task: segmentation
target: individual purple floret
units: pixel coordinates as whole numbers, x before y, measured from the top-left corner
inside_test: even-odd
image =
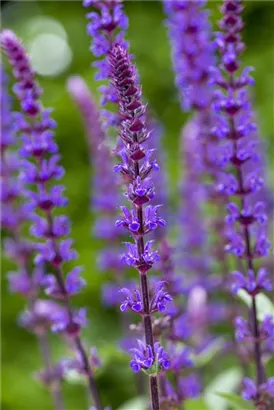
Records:
[[[223,17],[219,24],[221,32],[217,34],[216,43],[221,56],[220,68],[217,72],[215,82],[220,88],[216,93],[216,99],[214,105],[216,113],[216,129],[220,140],[219,151],[225,160],[220,163],[220,179],[216,189],[228,197],[235,196],[235,203],[227,197],[229,213],[227,218],[228,230],[226,250],[241,260],[242,272],[233,272],[233,292],[243,288],[251,297],[252,302],[251,311],[251,336],[253,344],[253,359],[256,369],[256,383],[249,379],[245,379],[244,384],[243,397],[264,408],[268,407],[268,399],[265,390],[268,383],[262,359],[262,343],[257,312],[257,295],[263,290],[271,290],[272,286],[270,277],[266,270],[261,268],[257,270],[255,266],[255,259],[265,256],[269,253],[270,243],[267,237],[267,217],[264,211],[266,204],[262,201],[254,200],[254,194],[260,191],[264,183],[258,158],[260,151],[254,132],[257,128],[254,122],[252,110],[248,95],[247,87],[254,83],[249,73],[251,69],[240,72],[240,56],[243,52],[245,47],[241,34],[244,25],[241,16],[243,9],[242,0],[225,0],[222,9]],[[238,319],[236,323],[237,328],[236,332],[237,338],[244,339],[249,332],[249,325],[242,319]]]
[[[123,312],[129,309],[135,312],[139,313],[143,311],[143,305],[140,291],[137,288],[133,291],[131,291],[127,288],[123,288],[119,290],[126,298],[120,307],[121,311]]]
[[[242,395],[245,400],[250,400],[261,405],[258,408],[266,409],[271,403],[274,397],[274,377],[269,378],[269,379],[258,388],[253,380],[247,377],[246,376],[243,380],[243,386]],[[263,397],[263,402],[262,400]]]
[[[161,281],[156,284],[153,297],[151,299],[150,305],[150,309],[151,313],[158,312],[164,312],[166,309],[168,304],[173,301],[173,300],[170,294],[166,291],[167,283],[163,281]]]
[[[59,164],[58,147],[54,140],[53,130],[56,125],[50,116],[50,110],[44,109],[39,98],[42,92],[36,81],[35,74],[31,66],[29,58],[20,41],[12,31],[4,30],[1,34],[1,46],[7,56],[16,79],[14,90],[21,106],[22,113],[18,113],[16,119],[17,130],[21,137],[22,143],[21,155],[24,159],[21,165],[20,179],[28,189],[26,193],[32,208],[29,218],[32,222],[31,233],[38,238],[35,250],[37,254],[35,260],[37,264],[48,262],[55,273],[57,282],[64,301],[65,313],[58,312],[59,319],[56,323],[58,330],[62,330],[72,337],[76,352],[80,355],[85,368],[91,396],[99,410],[103,408],[97,390],[94,379],[80,335],[80,329],[85,323],[84,316],[81,309],[77,313],[72,310],[70,303],[70,295],[67,288],[68,284],[64,275],[64,263],[77,257],[75,250],[71,246],[73,242],[65,237],[70,233],[70,222],[66,216],[54,215],[56,209],[63,206],[65,202],[62,198],[63,187],[54,184],[64,175],[64,170]],[[36,195],[32,194],[33,189]]]
[[[66,373],[72,370],[75,371],[80,374],[85,374],[85,369],[82,361],[80,356],[78,355],[77,354],[76,358],[69,358],[64,359],[61,361],[63,368],[64,372]],[[102,366],[101,360],[98,354],[97,349],[93,347],[90,350],[88,358],[89,363],[93,371],[95,371]]]
[[[238,271],[234,271],[232,274],[232,290],[235,294],[241,289],[243,289],[252,296],[255,296],[261,292],[262,290],[267,291],[271,291],[273,286],[271,279],[267,270],[261,267],[256,273],[252,270],[248,270],[245,275]]]
[[[196,375],[190,375],[185,377],[181,377],[177,376],[175,389],[171,383],[167,380],[164,385],[164,393],[162,399],[163,405],[167,405],[175,407],[175,408],[181,405],[184,401],[188,399],[192,399],[198,397],[201,393],[201,383],[199,379]]]
[[[130,362],[130,366],[134,372],[138,372],[143,369],[147,374],[151,375],[153,374],[157,374],[161,368],[165,370],[169,369],[170,365],[170,361],[167,354],[158,341],[154,345],[154,350],[152,350],[151,346],[144,343],[140,340],[138,340],[138,348],[132,349],[133,356],[133,360]]]
[[[92,39],[91,46],[91,51],[97,60],[92,64],[97,70],[95,77],[96,80],[104,81],[110,79],[110,71],[107,58],[113,45],[118,43],[127,49],[127,44],[124,39],[125,33],[128,27],[128,20],[123,10],[123,5],[121,0],[84,0],[83,4],[86,8],[92,6],[95,10],[87,14],[89,22],[87,26],[87,32]],[[99,89],[102,95],[101,101],[101,105],[104,106],[109,102],[118,103],[117,95],[113,86],[110,84],[100,86]],[[104,110],[104,115],[106,123],[105,127],[119,124],[119,116],[115,113]]]
[[[138,270],[140,277],[140,284],[143,308],[143,323],[145,335],[145,350],[150,358],[155,359],[154,341],[150,308],[150,300],[147,273],[159,259],[159,254],[152,249],[153,241],[145,242],[145,235],[152,230],[147,220],[149,203],[154,198],[155,192],[150,176],[152,169],[158,169],[158,165],[152,157],[153,150],[147,150],[143,144],[147,141],[150,135],[146,127],[146,108],[141,99],[142,94],[135,67],[132,63],[131,57],[128,53],[126,48],[119,44],[114,44],[110,52],[109,61],[112,84],[115,89],[119,104],[121,121],[118,131],[120,140],[123,145],[120,152],[121,163],[115,167],[115,172],[120,172],[127,184],[126,196],[130,204],[130,209],[124,210],[124,216],[130,221],[126,223],[126,228],[130,232],[134,242],[126,242],[126,252],[123,258],[124,262],[130,266],[134,266]],[[157,370],[150,377],[151,402],[153,410],[159,409],[159,399],[157,383]]]
[[[238,341],[253,341],[252,332],[252,326],[250,322],[241,317],[237,317],[234,322],[235,326],[235,336]],[[267,314],[259,327],[259,337],[261,341],[266,341],[266,343],[274,340],[274,315],[269,314],[268,316]]]

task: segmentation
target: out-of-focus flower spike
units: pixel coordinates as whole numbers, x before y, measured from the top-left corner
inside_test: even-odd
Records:
[[[59,164],[58,147],[54,140],[53,130],[55,123],[50,119],[49,111],[44,109],[40,99],[42,91],[36,80],[35,73],[31,65],[30,59],[21,42],[11,30],[5,30],[1,33],[0,40],[1,47],[7,56],[16,80],[14,90],[21,106],[23,121],[17,121],[17,132],[23,135],[22,144],[24,148],[25,158],[22,167],[21,177],[24,181],[26,187],[31,188],[25,193],[32,205],[32,212],[28,217],[33,223],[30,231],[38,237],[41,242],[36,243],[35,250],[38,256],[34,259],[36,263],[49,262],[56,275],[57,282],[64,301],[64,313],[58,312],[58,320],[56,317],[52,326],[55,330],[62,331],[71,336],[73,341],[75,350],[85,365],[86,375],[91,396],[99,410],[103,408],[101,402],[83,343],[80,337],[80,328],[86,324],[83,308],[76,312],[72,309],[69,299],[72,288],[67,289],[64,273],[64,262],[76,258],[76,252],[71,247],[72,240],[65,238],[70,233],[69,220],[66,216],[55,215],[55,211],[56,191],[51,191],[52,187],[62,175]],[[46,194],[49,206],[42,206],[39,199],[33,206],[32,188],[38,194],[37,199]],[[58,191],[61,196],[62,189]],[[39,214],[42,213],[43,219]]]
[[[113,44],[118,43],[127,49],[127,43],[124,38],[128,25],[128,20],[123,10],[123,4],[121,0],[114,0],[110,1],[106,0],[92,0],[90,1],[84,1],[84,7],[93,7],[95,10],[87,14],[87,18],[89,22],[87,26],[87,31],[92,40],[90,49],[97,60],[92,65],[98,70],[95,76],[96,80],[108,80],[110,77],[110,72],[107,59]],[[115,89],[111,83],[104,85],[98,88],[102,95],[101,102],[103,106],[110,102],[117,104],[118,101]],[[120,120],[119,115],[104,109],[104,128],[117,125]]]
[[[258,302],[257,295],[263,290],[272,290],[272,284],[268,272],[263,268],[255,269],[255,259],[268,255],[271,246],[267,236],[267,214],[261,210],[267,207],[264,195],[260,195],[264,183],[262,164],[258,159],[261,153],[259,138],[255,133],[257,128],[254,122],[252,109],[248,94],[248,87],[253,81],[245,79],[246,71],[240,72],[240,58],[245,48],[241,33],[244,25],[242,18],[243,6],[241,0],[224,0],[221,10],[223,15],[219,25],[221,31],[217,35],[216,44],[221,57],[221,61],[217,76],[222,79],[221,89],[215,95],[214,108],[221,138],[219,145],[219,152],[226,161],[221,161],[221,179],[217,186],[227,197],[234,196],[235,203],[229,203],[229,214],[225,221],[229,224],[227,251],[241,260],[242,272],[233,272],[233,292],[244,289],[251,297],[252,304],[250,316],[251,320],[250,324],[242,318],[236,318],[236,336],[239,340],[250,339],[253,345],[253,359],[256,371],[256,382],[246,377],[243,382],[244,387],[242,393],[244,399],[253,401],[256,406],[268,408],[271,398],[268,388],[268,382],[262,357],[263,347],[263,338],[269,333],[264,331],[271,328],[268,319],[263,322],[264,326],[260,327],[258,319]],[[220,87],[220,82],[216,79],[215,84]]]

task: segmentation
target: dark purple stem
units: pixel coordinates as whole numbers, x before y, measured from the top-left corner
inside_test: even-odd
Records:
[[[256,370],[256,375],[257,387],[258,387],[265,382],[265,374],[262,362],[262,357],[260,339],[258,320],[257,315],[256,297],[254,294],[252,297],[251,320],[252,318],[252,328],[254,343],[254,355]],[[249,230],[247,226],[243,227],[244,238],[246,247],[247,269],[254,271],[253,260]],[[243,179],[243,175],[242,171],[241,166],[236,167],[236,174],[239,186],[239,192],[245,192]],[[231,134],[234,136],[236,132],[235,127],[234,120],[232,117],[229,122]],[[234,139],[234,145],[235,157],[237,153],[237,144]],[[241,201],[241,207],[244,211],[244,199],[242,196]],[[233,85],[233,75],[231,75],[231,82]]]
[[[86,352],[79,334],[74,336],[74,343],[75,349],[78,353],[83,365],[86,376],[88,380],[88,387],[95,406],[97,410],[103,410],[103,407],[96,384],[94,379],[92,370],[90,366]],[[73,314],[69,298],[69,295],[66,289],[63,272],[61,266],[56,267],[56,278],[57,280],[63,295],[65,308],[66,308],[70,323],[72,327],[74,326],[73,321]],[[48,211],[46,216],[47,216],[48,225],[51,232],[53,228],[53,220],[51,212],[52,211]],[[53,237],[52,241],[56,250],[56,255],[58,252],[58,247],[55,239]]]
[[[160,410],[159,398],[158,387],[157,377],[153,376],[150,376],[150,389],[151,397],[152,409],[159,410]]]
[[[146,272],[139,271],[140,277],[141,290],[143,305],[143,320],[145,336],[146,344],[151,346],[153,354],[155,354],[154,349],[154,340],[153,333],[151,316],[150,311],[150,302],[148,285],[147,276]],[[143,211],[142,206],[137,206],[137,217],[140,227],[139,234],[140,236],[137,240],[137,244],[138,252],[140,260],[142,260],[144,251],[144,241],[143,234],[144,230],[143,217]],[[150,390],[152,409],[155,410],[160,410],[159,399],[158,384],[156,376],[150,376]],[[136,176],[140,175],[138,162],[135,162],[135,168]]]

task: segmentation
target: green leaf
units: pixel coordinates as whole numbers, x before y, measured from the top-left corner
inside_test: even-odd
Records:
[[[218,352],[223,348],[224,344],[224,339],[220,337],[213,342],[205,349],[199,354],[192,357],[195,367],[201,367],[209,363]]]
[[[209,410],[209,408],[205,402],[204,400],[200,399],[195,399],[191,400],[186,400],[184,404],[184,409],[187,410]]]
[[[211,382],[211,384],[206,387],[204,396],[207,404],[211,410],[226,410],[228,406],[228,402],[223,397],[217,396],[215,394],[221,391],[229,394],[234,392],[237,388],[241,380],[242,376],[241,370],[236,367],[235,368],[231,368],[220,374]]]
[[[148,408],[148,403],[146,398],[144,397],[137,397],[133,399],[126,402],[121,406],[116,410],[147,410]]]
[[[216,395],[221,397],[227,400],[231,407],[232,405],[233,409],[234,410],[255,410],[255,408],[253,404],[249,401],[247,401],[243,399],[239,396],[235,394],[221,393],[216,393]]]
[[[263,320],[267,314],[274,314],[274,306],[270,299],[265,295],[263,294],[258,294],[256,297],[256,303],[258,318],[259,322]],[[245,302],[248,307],[251,307],[252,303],[252,299],[250,295],[244,290],[239,290],[237,294],[237,295],[241,300]]]

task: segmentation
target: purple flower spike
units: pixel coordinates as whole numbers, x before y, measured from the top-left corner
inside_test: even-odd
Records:
[[[81,357],[83,362],[87,363],[85,369],[91,396],[99,410],[103,409],[93,376],[80,335],[80,328],[86,324],[85,309],[73,310],[70,304],[70,293],[75,293],[82,287],[83,283],[80,279],[77,272],[72,273],[66,278],[64,274],[64,263],[77,257],[75,250],[71,246],[73,241],[66,237],[70,232],[70,220],[64,215],[55,215],[55,208],[66,203],[66,199],[62,196],[63,188],[55,183],[64,175],[64,170],[59,164],[58,147],[54,140],[54,129],[56,125],[50,116],[50,110],[45,110],[39,99],[42,91],[36,80],[34,71],[31,66],[30,59],[20,41],[12,31],[4,30],[1,34],[0,41],[1,47],[7,56],[16,80],[14,91],[20,103],[22,113],[17,114],[17,131],[21,137],[22,147],[20,153],[24,158],[20,165],[19,181],[23,181],[26,188],[26,196],[29,201],[31,213],[28,218],[32,223],[30,231],[32,235],[36,236],[39,240],[35,247],[36,256],[34,260],[36,264],[48,263],[54,271],[58,285],[63,296],[64,312],[54,312],[52,328],[55,331],[62,331],[73,336],[74,349]],[[52,284],[56,288],[53,280]]]
[[[30,214],[32,207],[25,203],[26,188],[23,181],[18,178],[20,167],[19,154],[14,150],[17,149],[17,139],[14,138],[17,131],[17,126],[11,111],[11,100],[6,92],[7,84],[7,79],[1,67],[1,186],[1,200],[2,204],[1,221],[2,226],[8,236],[4,242],[4,249],[6,254],[16,265],[17,271],[8,273],[8,278],[10,290],[19,294],[24,297],[28,307],[19,315],[19,324],[27,329],[36,335],[38,344],[42,354],[43,369],[41,373],[43,376],[38,379],[45,384],[52,397],[54,407],[58,403],[59,409],[63,408],[62,395],[60,387],[60,383],[62,379],[62,373],[55,371],[58,366],[53,364],[52,358],[50,352],[50,344],[48,340],[48,331],[51,325],[50,314],[58,309],[57,305],[50,301],[45,301],[38,299],[44,274],[43,270],[40,267],[33,269],[32,264],[34,244],[27,240],[22,233],[25,222],[29,220]]]
[[[94,98],[87,85],[81,77],[75,76],[69,79],[67,86],[72,97],[78,107],[83,119],[88,147],[89,147],[90,161],[93,171],[91,198],[91,209],[96,215],[96,219],[92,231],[95,237],[105,240],[105,243],[112,243],[111,247],[108,246],[102,249],[98,256],[97,265],[100,271],[113,272],[117,282],[121,283],[123,268],[120,253],[118,247],[121,241],[121,234],[113,224],[117,216],[118,190],[118,185],[116,177],[113,173],[112,154],[108,139],[100,120],[100,113]],[[138,230],[138,226],[135,225],[133,220],[129,229]],[[119,304],[120,299],[117,296],[115,304]],[[109,305],[104,296],[104,288],[103,291],[103,300]],[[111,297],[111,304],[115,303],[113,297]],[[130,221],[123,221],[126,223]]]
[[[167,23],[172,51],[172,57],[174,69],[176,76],[176,85],[179,91],[181,105],[184,110],[194,109],[201,110],[208,106],[211,100],[211,96],[209,79],[211,74],[210,69],[214,62],[213,53],[213,45],[210,39],[210,35],[211,29],[206,11],[202,8],[205,2],[198,0],[193,1],[179,0],[165,0],[164,5],[167,18]]]
[[[157,251],[152,250],[153,240],[146,241],[144,236],[156,228],[165,224],[163,219],[158,216],[157,205],[150,206],[150,202],[155,197],[155,188],[150,177],[153,170],[158,168],[157,164],[153,157],[153,149],[146,149],[150,134],[146,125],[146,106],[142,101],[142,93],[136,69],[132,62],[132,58],[124,46],[118,43],[111,48],[108,61],[109,63],[111,83],[115,90],[119,107],[120,123],[118,128],[121,163],[113,170],[121,174],[126,184],[127,189],[125,195],[130,204],[130,208],[123,207],[124,218],[117,221],[118,226],[122,225],[131,232],[133,242],[125,243],[127,250],[122,259],[124,263],[137,269],[139,274],[141,295],[143,324],[146,344],[142,346],[139,341],[139,350],[135,349],[131,367],[136,372],[143,370],[149,371],[150,379],[151,402],[153,410],[159,409],[159,401],[157,377],[158,368],[168,369],[168,363],[163,351],[154,342],[154,337],[152,328],[151,305],[147,273],[159,259],[159,255]],[[153,301],[158,310],[163,310],[165,304],[171,296],[159,289],[158,297]],[[127,293],[127,302],[121,306],[123,310],[132,305],[132,295]],[[155,360],[158,354],[159,360]]]
[[[267,317],[262,326],[259,325],[257,314],[257,295],[264,290],[269,292],[272,288],[272,283],[266,270],[262,268],[255,270],[255,259],[265,256],[269,253],[270,245],[267,236],[267,215],[265,211],[267,207],[262,188],[264,184],[260,146],[260,142],[257,136],[257,127],[254,122],[252,109],[248,94],[248,86],[254,82],[246,69],[240,72],[240,57],[245,48],[242,38],[242,30],[244,26],[242,18],[243,7],[242,0],[224,0],[222,7],[223,17],[219,24],[220,30],[216,38],[216,45],[221,57],[221,62],[216,74],[214,81],[217,86],[213,107],[216,119],[215,132],[218,127],[219,146],[216,165],[219,166],[220,171],[216,189],[228,197],[228,210],[229,214],[226,218],[228,243],[225,249],[241,260],[242,272],[233,272],[232,290],[237,293],[239,289],[244,289],[251,297],[252,305],[250,323],[241,318],[236,318],[236,339],[241,340],[251,339],[256,373],[256,383],[248,378],[244,379],[243,397],[254,402],[256,407],[268,408],[268,401],[264,391],[267,381],[266,373],[262,359],[264,330],[266,337],[271,327]],[[234,196],[233,202],[229,197]]]
[[[88,35],[92,38],[91,51],[98,60],[93,63],[93,65],[97,70],[95,77],[96,80],[106,80],[110,78],[110,69],[107,58],[113,45],[117,43],[126,48],[127,48],[127,43],[124,38],[128,25],[128,20],[123,10],[123,3],[119,0],[115,0],[111,1],[105,0],[84,1],[84,6],[88,7],[92,6],[96,9],[86,15],[89,21],[87,28]],[[109,84],[98,87],[102,95],[101,104],[103,106],[110,102],[117,104],[118,100],[116,92],[112,84]],[[118,125],[119,121],[119,116],[106,110],[105,109],[104,114],[106,123],[105,127]]]

